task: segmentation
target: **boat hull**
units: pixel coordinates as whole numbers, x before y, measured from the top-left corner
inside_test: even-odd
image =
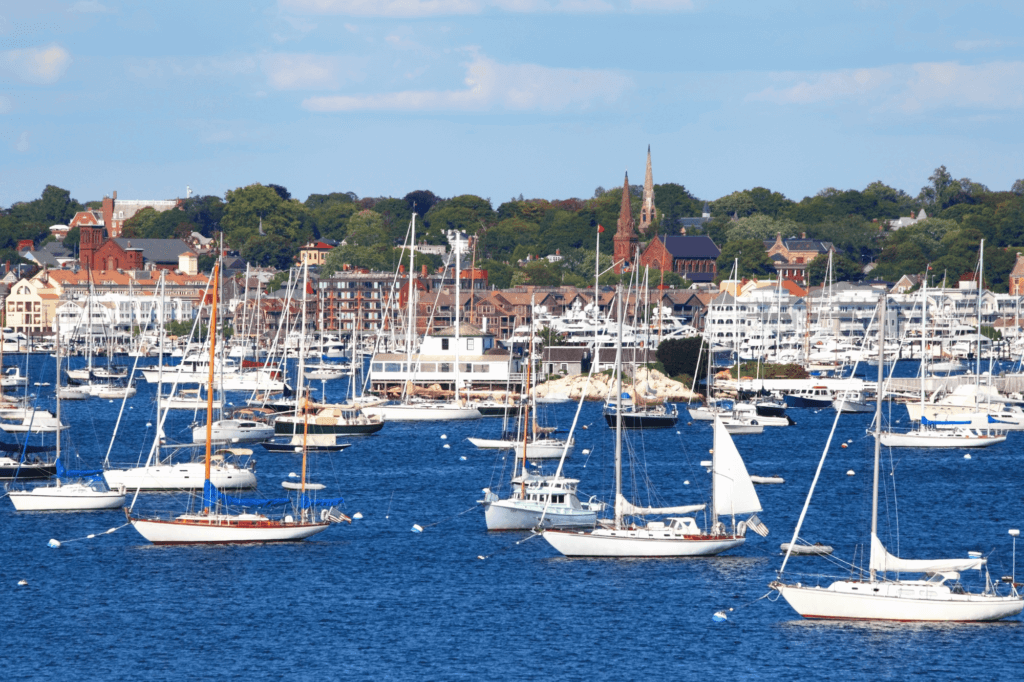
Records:
[[[368,415],[378,415],[385,421],[442,421],[478,419],[484,417],[476,407],[465,407],[451,404],[431,405],[384,405],[373,407],[364,407],[363,412]]]
[[[13,491],[8,494],[17,511],[88,511],[118,509],[124,507],[126,496],[123,491],[98,491],[88,486],[77,484],[71,484],[58,487],[47,486],[27,491]]]
[[[907,588],[894,583],[881,583],[879,592],[875,593],[870,583],[865,582],[839,581],[826,588],[797,585],[773,584],[795,611],[804,618],[815,619],[956,622],[995,621],[1020,614],[1024,605],[1020,597],[1004,597],[973,594],[942,595],[946,598],[920,598],[920,593],[928,590],[920,583]]]
[[[17,480],[21,481],[30,480],[38,480],[50,478],[56,475],[56,464],[26,463],[19,467],[16,462],[12,464],[4,464],[0,465],[0,480]]]
[[[202,490],[204,486],[205,462],[187,462],[189,463],[106,470],[103,475],[108,486],[113,489],[123,486],[127,490]],[[255,472],[251,469],[245,468],[213,466],[211,470],[211,481],[219,490],[232,489],[255,489],[257,484]]]
[[[361,424],[317,424],[313,421],[309,421],[308,425],[301,420],[285,420],[278,418],[274,425],[274,436],[300,436],[306,433],[313,435],[366,435],[375,433],[383,429],[384,421],[371,421]]]
[[[663,414],[622,413],[622,428],[627,429],[645,429],[668,428],[674,427],[678,421],[678,415],[673,413]],[[613,411],[604,413],[607,425],[612,428],[616,428],[617,415]]]
[[[925,448],[934,449],[970,448],[983,448],[1006,441],[1006,435],[998,435],[986,436],[982,435],[972,436],[962,436],[951,433],[947,434],[938,431],[937,434],[928,436],[912,433],[882,433],[880,437],[882,446],[891,447]]]
[[[739,536],[703,536],[655,537],[666,534],[656,531],[634,530],[611,530],[599,529],[591,533],[573,532],[554,530],[545,531],[542,535],[557,551],[568,557],[613,558],[659,558],[713,556],[742,545],[746,539]]]
[[[157,545],[206,544],[250,544],[300,541],[326,530],[328,523],[288,523],[266,520],[241,520],[236,517],[221,520],[216,516],[207,521],[180,518],[164,520],[130,518],[130,523],[145,539]]]
[[[592,528],[597,522],[597,511],[570,509],[560,505],[550,505],[545,513],[543,504],[523,504],[522,501],[502,500],[500,501],[487,503],[485,507],[485,517],[487,529],[492,531],[515,530],[529,530],[539,527],[543,516],[543,529],[567,528]]]

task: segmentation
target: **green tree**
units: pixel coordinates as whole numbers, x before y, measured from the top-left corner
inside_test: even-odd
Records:
[[[349,245],[357,245],[363,247],[382,247],[390,249],[391,245],[385,232],[383,219],[381,215],[371,210],[363,210],[353,215],[348,222],[345,239]]]
[[[657,361],[661,362],[669,376],[675,376],[686,375],[691,377],[696,376],[701,351],[702,341],[701,336],[693,337],[666,339],[659,344],[656,354]]]
[[[840,253],[833,253],[832,264],[832,282],[854,282],[862,280],[864,275],[860,264]],[[828,263],[828,254],[821,254],[812,260],[808,266],[808,282],[812,285],[817,285],[826,282]]]
[[[257,235],[248,239],[239,251],[239,255],[248,262],[263,266],[268,266],[280,269],[288,269],[293,262],[295,250],[285,237],[276,235],[261,236]]]
[[[727,232],[729,241],[738,240],[765,240],[774,239],[776,235],[781,233],[784,239],[800,233],[799,226],[793,221],[787,218],[776,219],[764,214],[756,214],[733,221]]]
[[[719,282],[732,276],[734,261],[738,259],[738,278],[763,278],[776,273],[774,265],[768,256],[762,240],[754,239],[744,240],[728,241],[723,248],[719,257],[716,262],[718,274],[715,281]]]
[[[52,185],[46,185],[39,200],[40,219],[51,224],[67,224],[82,207],[79,203],[71,198],[69,191]]]
[[[255,184],[226,192],[227,203],[221,221],[228,245],[240,249],[252,239],[259,236],[261,221],[265,237],[281,237],[285,242],[286,258],[290,263],[301,246],[309,241],[312,236],[311,222],[308,210],[297,200],[285,200],[271,187]]]

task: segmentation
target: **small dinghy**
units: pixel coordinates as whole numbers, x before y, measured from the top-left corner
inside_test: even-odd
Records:
[[[756,484],[782,484],[786,481],[780,476],[762,476],[750,475],[749,477],[752,482]]]
[[[823,556],[832,554],[833,547],[819,543],[811,545],[799,544],[792,545],[791,555],[816,555]],[[779,546],[783,553],[790,552],[791,543],[784,543]]]

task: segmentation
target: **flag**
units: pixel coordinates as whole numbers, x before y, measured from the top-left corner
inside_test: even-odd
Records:
[[[768,529],[759,519],[755,513],[747,519],[747,527],[762,537],[766,537],[769,533]]]
[[[604,228],[599,223],[598,227],[598,231],[599,233],[603,233],[604,232]]]

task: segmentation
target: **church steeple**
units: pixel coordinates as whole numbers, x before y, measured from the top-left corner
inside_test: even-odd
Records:
[[[654,200],[653,177],[651,158],[650,146],[648,146],[646,169],[643,196],[641,207],[640,219],[638,227],[641,233],[646,235],[648,229],[656,217],[656,210]]]
[[[638,243],[638,238],[634,230],[634,222],[631,211],[630,190],[627,171],[625,177],[621,204],[616,233],[613,239],[613,247],[614,271],[620,275],[625,267],[634,264]]]

